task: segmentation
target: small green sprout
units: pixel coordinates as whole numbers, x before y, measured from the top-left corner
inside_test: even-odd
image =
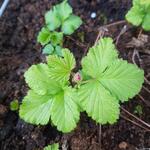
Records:
[[[16,100],[13,100],[10,104],[10,110],[13,111],[17,111],[19,108],[19,104],[18,100],[14,99]]]
[[[72,8],[67,2],[67,0],[66,0],[61,3],[54,6],[53,7],[52,9],[45,14],[45,21],[46,25],[42,28],[38,35],[37,41],[42,45],[45,46],[42,53],[50,55],[55,54],[59,56],[61,56],[60,50],[62,49],[63,42],[63,38],[64,34],[66,35],[70,35],[82,24],[82,20],[77,16],[73,14]],[[58,48],[59,45],[59,50]]]
[[[39,125],[45,125],[50,122],[56,126],[59,131],[66,133],[72,131],[76,126],[79,120],[81,111],[86,111],[89,116],[98,123],[103,124],[109,123],[112,124],[116,122],[119,117],[120,111],[120,102],[124,102],[134,97],[140,90],[142,86],[144,79],[144,72],[135,65],[131,64],[124,60],[118,58],[118,54],[112,39],[110,38],[102,38],[97,45],[90,48],[88,54],[81,60],[82,70],[77,73],[71,78],[74,73],[72,71],[76,66],[75,58],[71,52],[67,49],[62,49],[62,57],[55,55],[49,55],[47,58],[47,63],[41,63],[36,65],[32,65],[25,73],[24,77],[26,82],[30,88],[27,95],[24,98],[20,107],[19,114],[22,119],[29,123]],[[76,80],[76,85],[72,85],[72,80]],[[80,82],[80,86],[78,86],[78,81]]]
[[[131,9],[130,9],[126,15],[126,17],[127,21],[131,23],[136,26],[140,26],[140,24],[145,31],[150,31],[150,0],[133,0],[133,5]]]
[[[144,114],[143,113],[143,109],[141,105],[137,105],[135,108],[134,113],[140,115]]]
[[[58,143],[54,143],[56,144],[49,145],[44,148],[44,150],[59,150],[59,144]]]

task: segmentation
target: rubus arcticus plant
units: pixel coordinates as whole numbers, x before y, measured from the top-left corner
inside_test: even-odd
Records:
[[[52,55],[47,56],[47,63],[41,63],[36,65],[32,65],[25,73],[24,77],[26,82],[30,88],[27,94],[24,98],[20,107],[19,114],[22,119],[29,123],[37,125],[45,125],[50,123],[56,126],[59,131],[66,133],[72,131],[76,126],[79,120],[80,114],[81,111],[85,111],[87,114],[89,116],[99,124],[112,124],[116,122],[119,117],[120,111],[120,104],[127,101],[135,96],[140,90],[142,86],[144,79],[144,72],[135,65],[129,63],[125,60],[118,58],[118,53],[116,49],[112,39],[108,37],[105,37],[98,41],[97,45],[90,48],[86,56],[82,58],[81,65],[82,67],[80,73],[78,72],[73,76],[73,70],[76,66],[75,58],[71,52],[67,49],[62,49],[62,56]],[[73,80],[76,84],[72,82]]]
[[[43,27],[42,28],[38,35],[37,39],[39,43],[44,46],[43,53],[48,55],[55,54],[59,56],[62,56],[62,51],[61,51],[63,43],[63,36],[66,35],[70,35],[82,24],[82,20],[77,16],[73,14],[72,8],[67,2],[67,0],[66,0],[61,3],[54,6],[53,7],[52,9],[45,14],[45,21],[46,25]]]

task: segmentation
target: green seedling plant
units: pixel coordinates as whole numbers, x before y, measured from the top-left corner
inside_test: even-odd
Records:
[[[135,65],[131,64],[124,60],[118,58],[118,53],[113,42],[112,38],[103,38],[97,42],[98,44],[90,48],[87,56],[83,57],[81,63],[82,67],[80,73],[78,72],[74,75],[73,70],[76,66],[75,58],[71,52],[67,49],[62,49],[63,57],[60,57],[56,55],[51,55],[47,56],[47,63],[41,63],[36,65],[32,65],[25,73],[24,77],[26,82],[30,88],[27,94],[24,98],[20,107],[19,114],[22,119],[29,123],[37,125],[45,125],[51,123],[56,126],[58,130],[64,132],[64,133],[72,131],[76,126],[79,120],[80,111],[84,111],[94,120],[98,123],[103,124],[112,124],[116,122],[119,117],[120,111],[120,103],[125,102],[134,97],[140,90],[142,86],[144,79],[144,72]],[[75,86],[74,81],[76,84]]]
[[[13,111],[17,111],[19,108],[19,103],[17,99],[13,100],[10,104],[10,110]]]
[[[130,9],[126,15],[126,17],[127,21],[136,26],[142,26],[142,28],[146,31],[150,31],[150,0],[133,0],[133,5],[131,9]]]
[[[37,39],[39,43],[41,43],[42,46],[44,46],[43,51],[44,54],[50,54],[48,55],[55,54],[59,56],[62,56],[62,52],[61,51],[63,43],[63,39],[64,35],[71,35],[75,30],[79,28],[79,27],[82,23],[82,20],[77,16],[73,14],[73,12],[72,8],[67,2],[67,0],[66,0],[61,3],[54,6],[53,7],[52,9],[45,14],[45,24],[47,24],[43,27],[42,28],[38,35],[38,37]]]
[[[44,150],[59,150],[59,144],[58,143],[54,143],[54,144],[46,146],[45,148],[44,146]]]

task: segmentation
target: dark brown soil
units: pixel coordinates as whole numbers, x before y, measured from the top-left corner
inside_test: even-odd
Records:
[[[68,150],[101,150],[99,139],[100,139],[99,126],[84,113],[81,115],[81,119],[76,129],[71,133],[66,135],[59,132],[53,127],[49,125],[45,126],[34,126],[26,123],[18,118],[18,112],[14,112],[10,111],[9,106],[10,102],[14,99],[18,99],[20,103],[23,97],[26,93],[27,87],[24,81],[23,75],[27,68],[34,63],[37,63],[45,60],[45,56],[41,55],[41,47],[36,40],[37,34],[44,22],[43,14],[53,5],[61,1],[53,0],[11,0],[8,7],[0,21],[0,150],[36,150],[41,149],[46,145],[56,142],[60,143],[61,147],[68,148]],[[75,56],[79,66],[82,56],[86,54],[88,47],[93,45],[97,35],[99,27],[106,24],[120,20],[124,20],[124,16],[131,4],[131,0],[69,0],[69,1],[73,8],[75,13],[83,19],[84,23],[76,33],[70,37],[66,37],[64,46],[71,49]],[[145,130],[122,118],[120,118],[116,124],[102,126],[101,140],[101,146],[103,150],[119,150],[123,149],[134,150],[146,148],[150,148],[150,134]],[[121,36],[117,45],[121,57],[131,62],[133,61],[133,51],[136,46],[127,47],[127,45],[133,38],[138,36],[139,30],[131,26],[125,23],[118,25],[110,26],[106,36],[110,36],[116,39],[125,24],[127,25],[127,32]],[[150,95],[149,91],[143,88],[140,94],[144,99],[144,101],[138,96],[121,106],[125,108],[130,112],[133,113],[137,105],[141,105],[143,109],[143,113],[141,115],[135,114],[140,118],[146,122],[150,122],[150,111],[149,107],[150,101],[149,99]],[[150,36],[148,36],[148,42],[146,42],[142,48],[136,50],[147,49],[147,52],[139,51],[140,60],[137,56],[135,59],[136,63],[145,70],[145,76],[150,82]],[[97,16],[94,20],[90,16],[92,12],[96,12]],[[148,82],[145,82],[144,87],[150,89]],[[83,42],[80,38],[79,33],[85,37]],[[122,112],[122,115],[128,118],[127,114]],[[130,120],[134,120],[131,116]],[[147,35],[149,33],[143,33]]]

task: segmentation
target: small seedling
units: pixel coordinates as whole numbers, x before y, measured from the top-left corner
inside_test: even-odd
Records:
[[[133,5],[131,9],[129,11],[126,16],[127,21],[131,23],[136,26],[140,26],[141,25],[144,30],[149,31],[150,31],[150,0],[133,0]]]
[[[61,3],[54,6],[53,7],[52,9],[45,14],[45,20],[46,24],[41,30],[38,35],[38,37],[37,39],[40,44],[41,42],[41,45],[45,46],[43,50],[43,53],[46,54],[55,54],[59,56],[63,56],[62,55],[61,51],[63,43],[63,38],[64,34],[66,35],[70,35],[82,24],[82,20],[78,16],[74,15],[72,11],[72,7],[67,3],[67,0],[66,0]]]
[[[19,108],[19,104],[18,100],[13,100],[10,104],[10,110],[15,111],[17,111]]]
[[[143,109],[141,105],[137,105],[135,108],[134,113],[139,115],[139,116],[143,114]]]
[[[108,123],[112,124],[116,122],[119,117],[120,111],[119,107],[120,107],[119,103],[127,101],[135,96],[140,90],[142,86],[144,79],[144,72],[135,65],[131,64],[124,60],[118,58],[118,54],[112,39],[110,38],[104,38],[99,41],[97,45],[90,48],[88,54],[83,58],[81,63],[82,67],[81,73],[78,73],[73,76],[73,79],[70,79],[71,75],[74,74],[72,71],[76,66],[75,59],[72,53],[67,49],[62,49],[63,57],[59,57],[55,55],[51,55],[47,57],[47,64],[41,63],[36,65],[32,65],[29,69],[25,74],[25,79],[28,84],[30,88],[27,95],[23,100],[19,113],[20,117],[27,122],[38,125],[40,124],[43,125],[48,124],[50,120],[57,128],[59,130],[63,132],[69,132],[75,128],[78,121],[79,121],[80,111],[86,111],[88,115],[94,119],[97,123],[104,124]],[[80,86],[76,86],[72,84],[71,80],[75,80],[77,84],[80,83]]]
[[[56,144],[49,145],[44,148],[44,150],[59,150],[59,144],[58,143],[54,143]]]

